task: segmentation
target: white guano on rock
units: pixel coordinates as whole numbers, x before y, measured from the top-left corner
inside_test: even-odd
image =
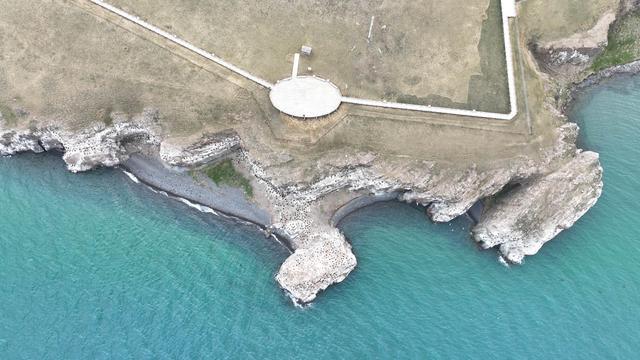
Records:
[[[278,282],[290,295],[294,301],[304,304],[313,301],[319,292],[326,289],[330,285],[343,281],[355,267],[357,262],[349,244],[336,228],[329,228],[325,233],[319,234],[313,245],[309,247],[297,249],[282,265],[276,277]]]
[[[163,141],[160,146],[160,157],[168,165],[180,167],[193,167],[202,165],[229,154],[233,151],[238,149],[241,143],[241,139],[235,131],[228,130],[216,133],[205,133],[199,140],[192,144],[185,145],[181,143],[177,144],[167,141]]]
[[[544,244],[552,239],[560,232],[569,228],[593,206],[601,194],[603,185],[602,178],[603,171],[597,153],[586,151],[578,154],[555,172],[529,181],[497,198],[495,203],[489,207],[472,231],[474,239],[485,248],[499,247],[500,254],[511,263],[522,263],[525,256],[536,254]]]

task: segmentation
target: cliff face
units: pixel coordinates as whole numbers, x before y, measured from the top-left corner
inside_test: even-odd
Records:
[[[159,153],[162,160],[168,165],[180,167],[190,168],[206,164],[221,157],[229,154],[233,151],[238,150],[240,146],[240,138],[234,130],[222,131],[224,132],[210,134],[210,133],[205,134],[198,140],[194,143],[186,146],[178,144],[174,144],[166,141],[161,144]]]
[[[483,215],[481,220],[472,230],[473,238],[485,248],[499,247],[500,254],[510,262],[520,264],[526,256],[536,254],[544,244],[552,239],[561,231],[569,228],[592,207],[600,196],[602,191],[602,170],[597,153],[587,151],[579,153],[559,169],[546,175],[528,180],[516,188],[499,197],[495,201]]]
[[[331,195],[347,189],[349,195],[340,202],[355,198],[360,194],[398,194],[398,200],[418,203],[426,206],[428,216],[434,221],[445,222],[464,214],[478,201],[501,192],[507,185],[517,183],[527,185],[506,192],[507,199],[497,203],[484,214],[476,230],[476,240],[481,241],[485,248],[500,246],[501,253],[512,262],[521,262],[524,256],[534,254],[545,242],[550,240],[563,228],[569,227],[593,205],[601,194],[603,173],[596,153],[578,151],[575,145],[579,127],[570,122],[556,129],[554,145],[545,150],[541,158],[535,160],[524,157],[496,163],[486,169],[473,165],[467,168],[442,167],[438,164],[411,160],[392,160],[380,158],[370,152],[347,157],[337,152],[324,158],[332,170],[322,174],[317,182],[292,184],[283,180],[288,176],[273,172],[270,168],[251,159],[251,154],[245,151],[245,160],[252,164],[252,173],[266,185],[271,210],[274,216],[273,228],[289,237],[296,251],[283,264],[276,279],[298,302],[311,302],[317,293],[333,283],[342,281],[356,265],[356,260],[342,234],[326,225],[332,214],[319,209],[335,209]],[[551,191],[559,193],[551,199],[544,198]],[[483,228],[499,230],[483,232]],[[284,181],[288,185],[275,185]],[[538,201],[539,207],[531,206]]]
[[[299,182],[284,168],[261,162],[235,131],[228,131],[204,135],[190,144],[176,145],[163,140],[156,122],[157,113],[149,108],[133,118],[115,114],[111,125],[100,124],[76,133],[53,127],[12,130],[0,128],[0,154],[7,155],[28,151],[61,150],[70,171],[86,171],[99,166],[117,166],[135,152],[155,153],[168,167],[191,168],[232,153],[252,176],[256,195],[253,204],[268,211],[272,217],[268,230],[287,239],[294,253],[282,264],[276,279],[296,302],[305,303],[313,301],[319,292],[344,279],[355,268],[357,261],[349,244],[339,230],[330,225],[330,218],[340,205],[363,194],[398,194],[398,200],[425,205],[428,216],[434,221],[445,222],[465,213],[478,201],[496,194],[509,184],[518,183],[522,185],[501,195],[485,213],[473,231],[474,239],[486,248],[497,247],[503,256],[511,262],[520,263],[525,255],[534,254],[560,231],[569,227],[593,205],[601,193],[602,171],[595,153],[578,151],[575,146],[578,130],[576,124],[565,124],[556,130],[554,145],[548,148],[539,159],[523,157],[493,163],[489,166],[451,167],[436,163],[406,159],[389,159],[370,152],[347,155],[340,151],[326,153],[313,182]],[[334,195],[341,192],[347,194],[336,203]]]

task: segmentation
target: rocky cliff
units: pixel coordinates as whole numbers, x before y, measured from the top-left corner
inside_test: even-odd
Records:
[[[499,247],[500,253],[508,262],[521,264],[525,256],[536,254],[544,244],[552,239],[560,232],[569,228],[593,206],[601,194],[603,185],[602,180],[602,170],[597,153],[587,151],[579,153],[560,168],[548,174],[523,181],[514,188],[502,195],[498,196],[483,215],[480,221],[472,230],[473,238],[485,248]]]
[[[365,194],[373,195],[396,194],[399,200],[424,205],[428,216],[434,221],[445,222],[465,213],[479,200],[500,194],[483,216],[473,231],[474,239],[486,248],[498,247],[501,254],[511,262],[520,263],[525,255],[535,254],[544,243],[550,240],[560,231],[569,227],[593,205],[601,193],[602,171],[595,153],[578,151],[575,146],[578,130],[576,124],[566,124],[556,129],[554,145],[545,150],[541,158],[533,159],[524,156],[481,167],[475,164],[464,167],[444,166],[438,163],[411,159],[390,159],[371,152],[348,154],[338,150],[326,153],[318,164],[318,172],[311,182],[297,181],[292,168],[282,167],[280,160],[270,163],[261,162],[262,156],[256,156],[234,130],[204,135],[190,143],[178,145],[163,140],[154,109],[146,109],[143,113],[130,117],[120,114],[112,114],[113,123],[109,125],[101,123],[89,128],[74,132],[51,126],[18,130],[0,128],[0,154],[7,155],[28,151],[61,150],[70,171],[86,171],[99,166],[117,166],[135,152],[153,153],[169,167],[193,168],[221,157],[233,155],[252,177],[256,193],[253,205],[268,210],[273,220],[266,225],[269,231],[287,239],[293,252],[282,265],[276,279],[297,303],[312,302],[319,292],[344,279],[355,268],[357,261],[344,235],[329,223],[333,213],[341,204]],[[521,185],[505,193],[505,186],[516,183]],[[346,194],[336,201],[337,193]]]

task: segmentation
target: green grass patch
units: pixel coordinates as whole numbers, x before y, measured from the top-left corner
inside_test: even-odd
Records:
[[[215,165],[207,167],[203,171],[212,181],[218,185],[224,185],[243,189],[248,198],[253,198],[253,189],[248,179],[247,179],[235,169],[231,160],[227,159]]]
[[[610,39],[608,44],[603,53],[599,55],[592,65],[593,71],[599,71],[611,67],[628,63],[635,60],[634,49],[638,40],[630,37],[629,38],[619,39],[616,38]]]
[[[626,15],[615,23],[610,29],[608,37],[608,43],[603,52],[597,57],[592,66],[592,70],[599,71],[611,67],[628,63],[640,58],[640,10]]]

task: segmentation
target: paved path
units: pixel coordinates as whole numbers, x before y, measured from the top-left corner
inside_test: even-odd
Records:
[[[501,0],[502,12],[502,19],[509,91],[510,112],[507,114],[437,107],[431,106],[399,103],[348,97],[341,97],[342,102],[359,105],[404,110],[456,115],[460,116],[504,120],[511,120],[517,115],[518,111],[514,73],[513,54],[510,31],[509,18],[516,16],[515,9],[515,0]],[[180,38],[142,20],[138,17],[130,14],[101,0],[89,0],[90,2],[107,10],[193,52],[216,63],[221,66],[268,89],[272,89],[274,85],[266,80],[252,74],[220,58],[215,55],[197,47]]]
[[[470,117],[485,118],[489,118],[503,120],[511,120],[515,114],[505,114],[468,110],[447,108],[425,105],[420,105],[401,103],[390,102],[348,97],[342,97],[342,102],[345,103],[375,107],[404,110],[427,112],[443,114],[447,114]]]

